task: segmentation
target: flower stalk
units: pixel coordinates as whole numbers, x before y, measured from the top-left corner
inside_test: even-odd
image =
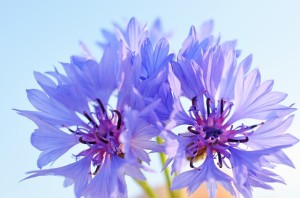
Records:
[[[141,187],[148,196],[150,198],[158,198],[154,191],[148,184],[146,181],[136,180],[135,180],[137,184]]]
[[[177,191],[174,191],[170,190],[172,181],[171,180],[170,173],[168,167],[166,167],[163,172],[164,172],[165,177],[167,185],[168,193],[169,191],[169,196],[170,198],[174,198],[179,197],[175,195],[178,195]],[[166,157],[164,153],[159,153],[162,166],[166,163]],[[157,137],[157,140],[158,144],[162,144],[163,143],[163,139],[159,137]]]

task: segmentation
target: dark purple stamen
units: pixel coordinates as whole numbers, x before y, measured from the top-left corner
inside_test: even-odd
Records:
[[[206,140],[210,138],[213,138],[214,139],[219,137],[222,132],[220,129],[218,129],[211,127],[206,127],[204,128],[205,134],[205,135],[204,139]]]
[[[121,117],[121,113],[117,110],[113,110],[113,113],[114,111],[117,115],[118,117],[117,125],[117,129],[120,129],[122,120]]]
[[[79,135],[80,133],[76,131],[69,128],[67,129],[74,134]]]
[[[71,130],[73,129],[68,128],[69,131],[73,133],[77,132],[73,130]]]
[[[211,115],[210,114],[210,103],[211,99],[209,98],[207,98],[206,102],[207,116]]]
[[[218,164],[219,168],[222,168],[223,164],[222,163],[221,153],[219,152],[217,152],[218,160]]]
[[[250,126],[247,128],[252,129],[258,127],[260,125],[265,123],[263,122],[260,124],[258,124]]]
[[[193,129],[192,126],[188,126],[188,128],[187,128],[189,132],[196,134],[199,134],[199,132]]]
[[[94,141],[90,141],[90,142],[83,140],[83,137],[80,137],[79,140],[82,144],[96,144],[96,142]]]
[[[104,138],[97,132],[96,131],[96,136],[98,139],[99,140],[104,143],[107,144],[109,141]]]
[[[97,98],[96,100],[98,103],[101,109],[103,114],[106,114],[106,111],[103,104],[100,99]]]
[[[196,96],[192,98],[192,107],[194,112],[193,112],[196,119],[197,120],[201,120],[200,116],[199,115],[197,109],[197,96]]]
[[[192,105],[194,108],[194,110],[196,110],[197,100],[197,96],[196,96],[192,98]]]
[[[98,165],[95,170],[93,174],[94,175],[95,175],[99,172],[100,168],[100,165]]]
[[[190,166],[191,168],[195,168],[193,164],[194,158],[195,157],[191,157],[190,162]]]
[[[94,127],[98,127],[94,120],[90,117],[86,111],[83,112],[85,117],[90,121],[90,124],[91,122]]]
[[[221,100],[221,104],[220,113],[223,114],[224,110],[224,102],[225,102],[222,98]]]
[[[74,134],[78,134],[76,135],[80,134],[80,133],[76,131],[71,129],[68,127],[64,125],[61,126],[68,129],[68,131],[69,131]]]
[[[239,140],[237,139],[227,139],[228,142],[233,142],[240,143],[244,143],[248,142],[249,138],[247,137],[244,139]]]
[[[252,129],[258,126],[259,125],[253,125],[248,128],[251,129]]]

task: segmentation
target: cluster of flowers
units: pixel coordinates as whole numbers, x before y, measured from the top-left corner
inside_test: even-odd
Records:
[[[103,49],[103,54],[99,63],[89,55],[85,57],[72,56],[70,63],[62,63],[64,74],[57,70],[44,74],[37,72],[33,73],[42,90],[33,89],[27,90],[28,99],[38,111],[17,110],[20,114],[32,120],[38,127],[31,136],[31,144],[41,151],[37,164],[40,170],[32,171],[26,179],[46,175],[57,175],[66,177],[64,186],[74,185],[75,197],[127,197],[127,190],[124,177],[127,175],[137,180],[145,180],[142,170],[150,163],[149,152],[165,153],[168,157],[164,168],[170,165],[173,173],[179,174],[173,180],[171,190],[187,187],[189,193],[194,192],[202,183],[206,182],[210,197],[216,197],[217,182],[234,196],[252,197],[252,187],[271,189],[270,183],[277,182],[284,183],[283,179],[272,171],[276,164],[294,165],[282,150],[297,143],[298,139],[285,132],[292,122],[294,108],[280,104],[288,94],[272,91],[273,80],[262,82],[258,69],[250,70],[252,55],[248,56],[237,64],[240,51],[235,48],[237,42],[231,41],[221,43],[219,38],[214,38],[211,33],[212,22],[207,22],[199,32],[193,26],[177,55],[169,52],[169,45],[161,30],[160,22],[156,23],[148,30],[133,17],[125,28],[115,25],[115,32],[103,31],[106,42],[99,44]],[[79,145],[82,150],[74,155],[74,163],[59,167],[43,169],[44,166],[51,164],[72,148]],[[183,102],[182,97],[189,101],[189,108],[185,110]],[[165,141],[159,145],[154,138],[159,136]]]

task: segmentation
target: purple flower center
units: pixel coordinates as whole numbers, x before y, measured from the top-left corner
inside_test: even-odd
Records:
[[[213,141],[219,137],[222,133],[222,130],[217,128],[211,127],[204,127],[203,130],[205,134],[205,135],[204,139],[206,140]]]
[[[124,158],[124,154],[121,149],[122,145],[120,144],[119,139],[120,133],[124,130],[124,126],[122,120],[122,116],[119,110],[110,110],[112,115],[109,115],[105,109],[103,104],[100,99],[96,99],[97,104],[95,106],[94,104],[95,112],[89,112],[84,111],[82,115],[86,118],[87,122],[85,126],[77,126],[76,130],[68,129],[79,137],[79,142],[83,144],[88,146],[88,148],[77,155],[78,156],[94,155],[92,160],[93,164],[96,168],[93,174],[95,175],[99,170],[102,163],[105,158],[114,155]]]
[[[228,145],[232,145],[237,146],[241,143],[245,143],[249,141],[248,135],[251,130],[259,125],[246,126],[242,124],[234,129],[232,125],[227,127],[227,124],[224,124],[224,120],[229,116],[233,105],[233,103],[228,103],[223,99],[220,100],[215,108],[211,106],[212,101],[208,97],[204,103],[204,101],[197,101],[196,96],[192,100],[192,105],[190,109],[191,117],[195,120],[195,124],[192,126],[188,126],[188,131],[193,134],[187,134],[187,136],[191,138],[191,142],[186,148],[186,154],[190,161],[190,167],[195,168],[193,164],[195,157],[201,157],[206,154],[206,148],[209,147],[212,152],[216,153],[216,157],[218,160],[218,164],[220,168],[223,166],[223,160],[226,155],[226,150]],[[203,107],[201,112],[201,106]],[[202,104],[197,103],[202,102]]]

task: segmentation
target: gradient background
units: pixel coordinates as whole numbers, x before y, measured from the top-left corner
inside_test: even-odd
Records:
[[[214,31],[215,35],[221,34],[223,40],[238,39],[238,48],[242,50],[242,58],[250,53],[254,53],[254,61],[251,68],[259,67],[263,80],[275,79],[274,90],[290,94],[284,104],[296,103],[296,107],[299,108],[300,88],[300,5],[297,0],[266,0],[262,1],[258,0],[247,1],[221,0],[194,1],[190,0],[183,1],[159,0],[146,1],[136,0],[112,0],[108,1],[94,0],[90,1],[58,0],[47,1],[29,0],[24,1],[8,0],[0,0],[0,58],[1,75],[0,79],[1,105],[0,173],[0,197],[7,198],[16,198],[20,197],[31,198],[57,198],[74,197],[73,188],[62,188],[63,179],[59,177],[41,177],[18,183],[25,176],[25,172],[37,169],[36,161],[40,152],[30,145],[30,136],[35,127],[33,123],[27,119],[16,114],[11,108],[32,109],[26,97],[25,89],[32,88],[39,88],[33,77],[33,71],[39,71],[43,72],[51,70],[56,66],[61,69],[58,62],[67,62],[70,55],[82,53],[78,43],[79,39],[85,42],[96,57],[100,58],[100,51],[94,42],[101,40],[100,28],[112,29],[112,22],[122,23],[134,15],[140,22],[146,22],[150,25],[157,17],[161,18],[165,31],[174,31],[171,44],[172,50],[176,52],[187,35],[191,25],[199,26],[204,21],[212,18],[215,22]],[[261,198],[299,197],[300,191],[300,143],[298,145],[286,151],[298,169],[278,167],[278,171],[286,180],[287,185],[274,185],[275,191],[255,189],[254,198]],[[293,125],[288,129],[291,133],[300,139],[300,114],[298,110]],[[151,184],[156,187],[164,182],[159,173],[155,174],[147,174]],[[142,191],[129,180],[129,197],[135,197]],[[159,170],[159,162],[155,158],[153,165]]]

